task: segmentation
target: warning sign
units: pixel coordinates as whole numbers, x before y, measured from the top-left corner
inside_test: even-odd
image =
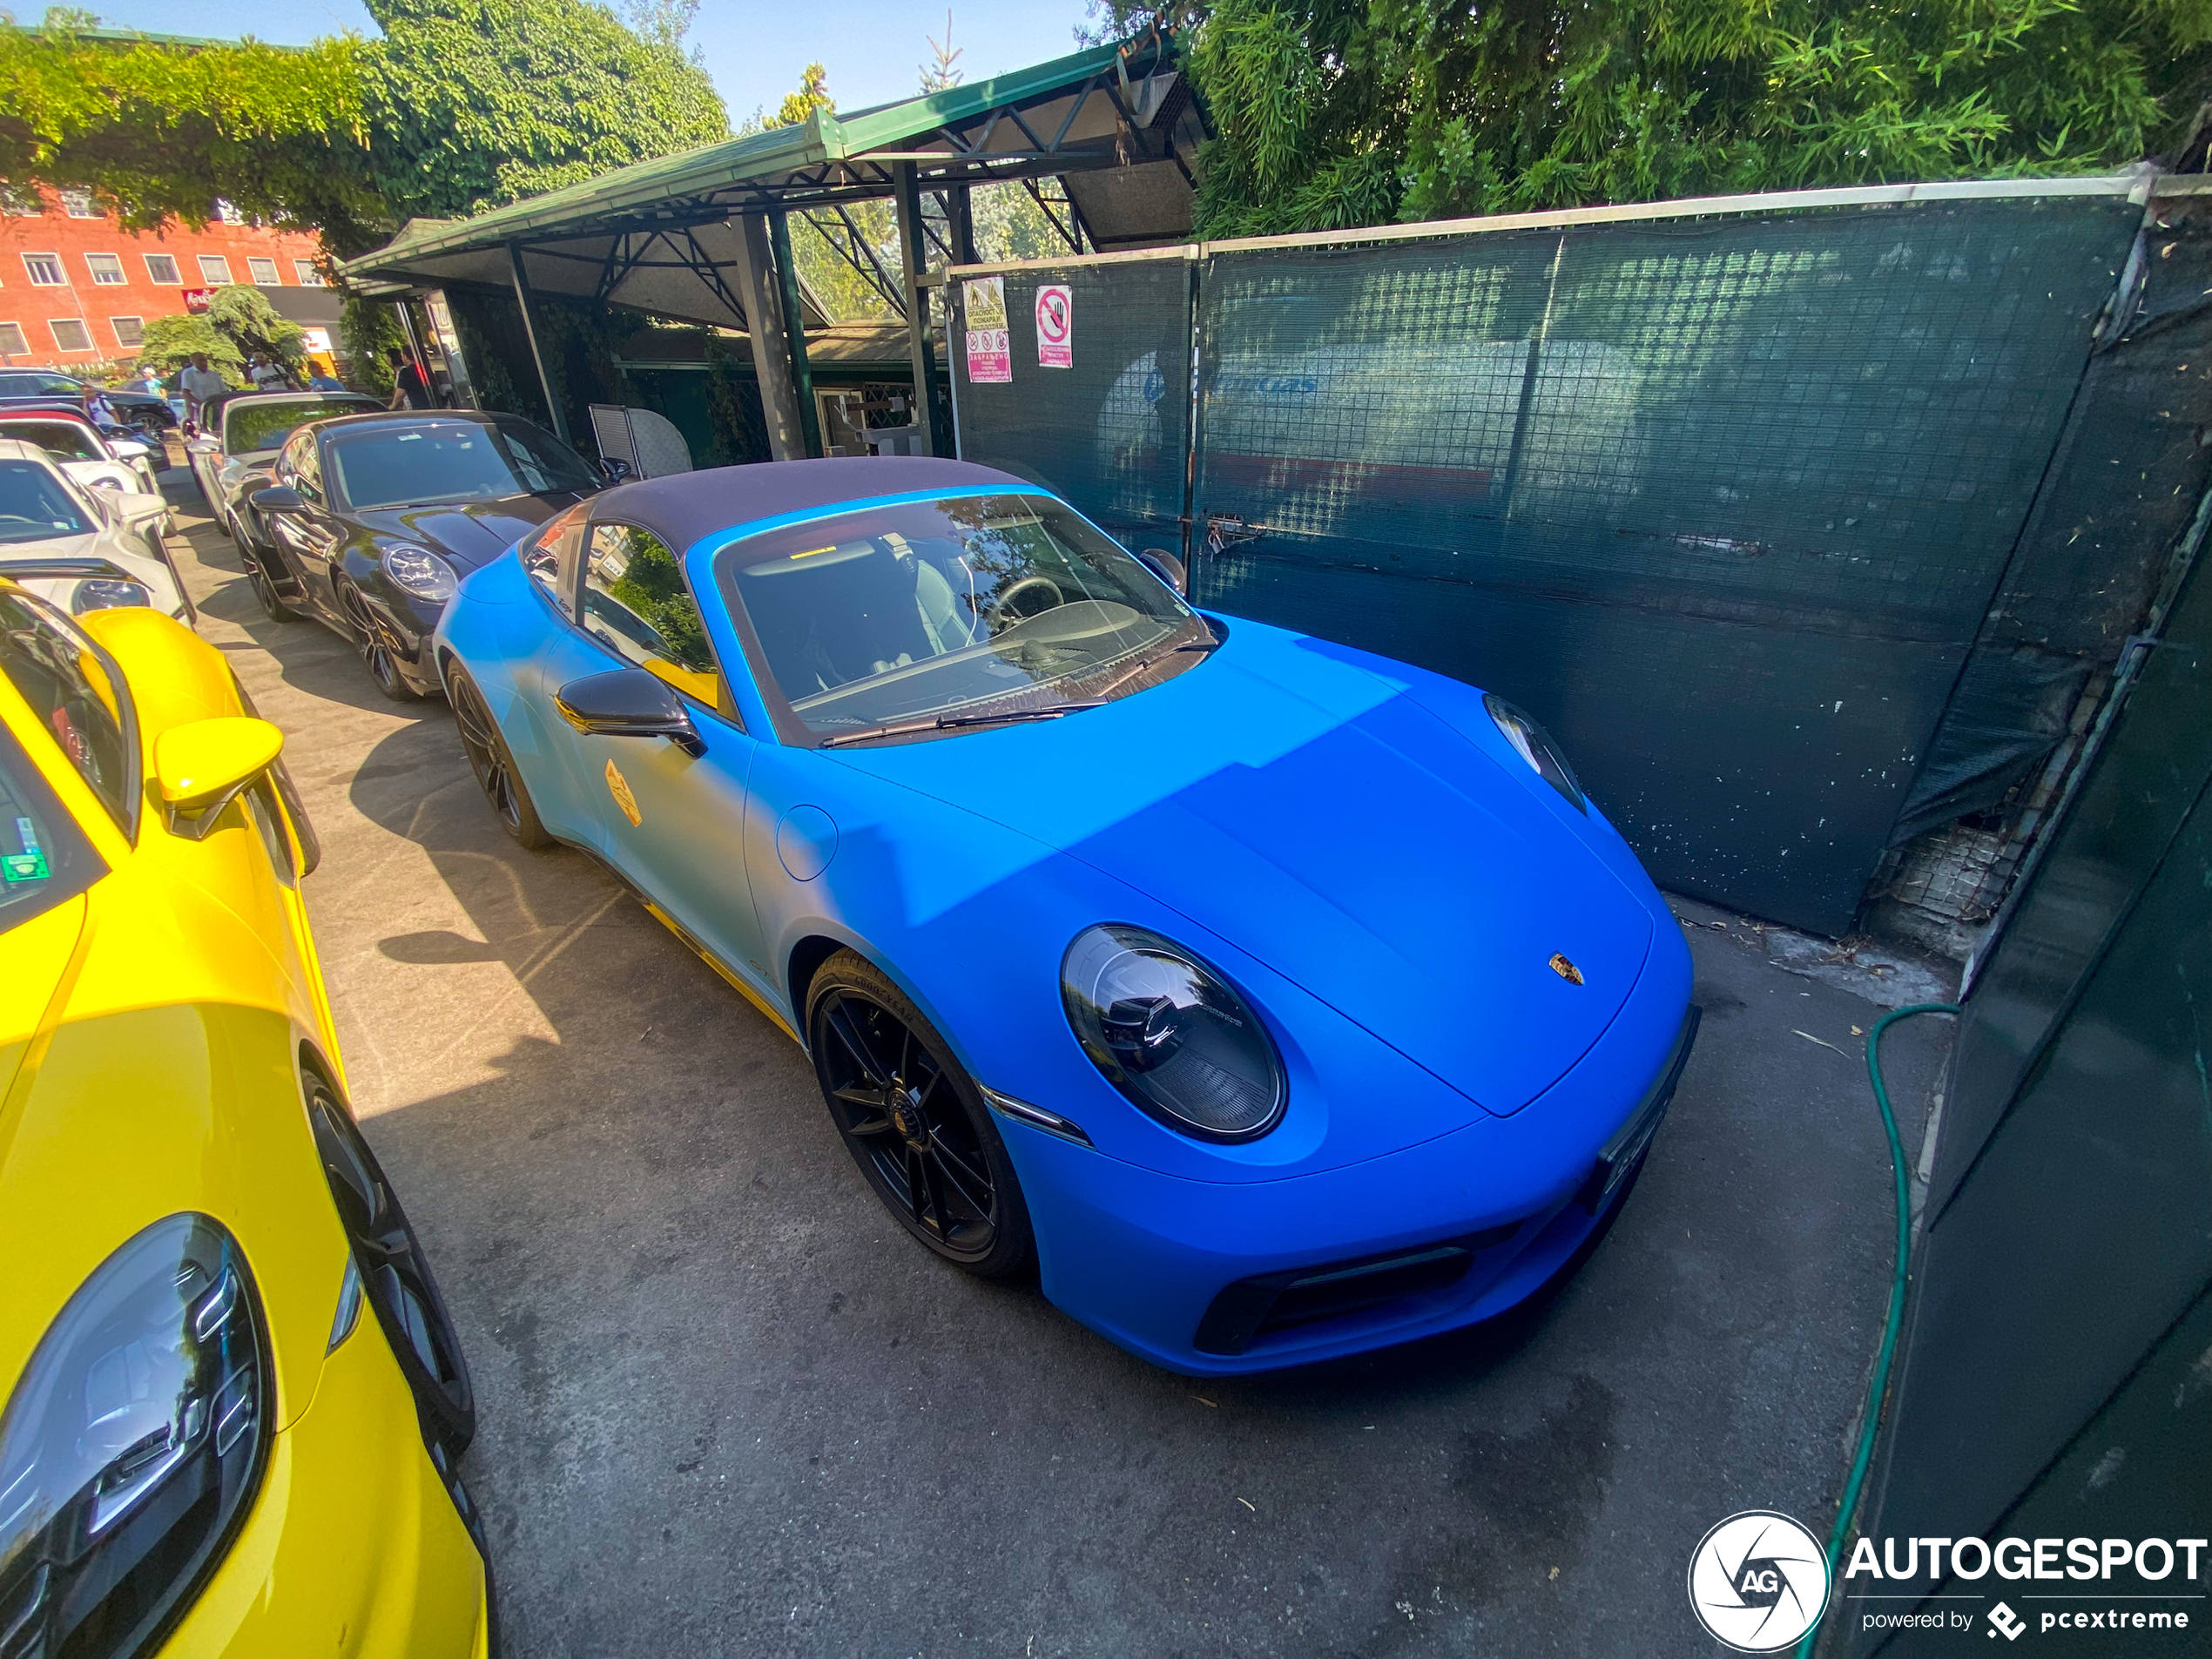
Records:
[[[963,287],[968,370],[970,382],[1011,382],[1010,341],[1001,276],[965,281]]]
[[[1065,285],[1041,286],[1035,299],[1035,313],[1038,363],[1042,368],[1072,368],[1072,316],[1070,288]]]

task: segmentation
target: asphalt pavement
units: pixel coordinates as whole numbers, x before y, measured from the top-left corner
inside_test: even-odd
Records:
[[[177,550],[211,639],[275,722],[326,853],[307,887],[357,1111],[423,1236],[460,1326],[478,1390],[481,1430],[465,1467],[489,1526],[511,1656],[1084,1656],[1700,1655],[1723,1652],[1693,1622],[1683,1588],[1690,1551],[1712,1524],[1742,1508],[1778,1508],[1826,1533],[1891,1274],[1890,1163],[1858,1054],[1886,994],[1844,961],[1816,978],[1780,965],[1764,930],[1686,901],[1704,1030],[1639,1186],[1581,1271],[1537,1304],[1480,1329],[1347,1362],[1251,1380],[1194,1382],[1135,1360],[1053,1309],[1034,1288],[979,1283],[929,1258],[880,1207],[834,1134],[802,1054],[580,854],[514,847],[477,794],[444,705],[387,703],[343,641],[313,623],[269,623],[181,474]],[[1885,1054],[1913,1152],[1950,1034],[1932,1018],[1900,1025]]]

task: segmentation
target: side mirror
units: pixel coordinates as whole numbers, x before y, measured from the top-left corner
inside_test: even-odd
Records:
[[[1163,550],[1155,548],[1143,550],[1135,556],[1164,583],[1179,595],[1187,598],[1189,591],[1188,574],[1184,565],[1179,558]]]
[[[296,514],[306,510],[306,502],[295,489],[284,486],[271,486],[254,492],[249,499],[253,508],[261,513],[277,515]]]
[[[214,438],[204,435],[189,438],[185,446],[189,453],[196,455],[220,455],[220,445]]]
[[[556,695],[556,708],[574,730],[589,734],[631,737],[666,737],[688,755],[703,756],[706,748],[680,698],[664,681],[641,668],[626,668],[584,677],[564,684]]]
[[[602,458],[600,464],[603,471],[611,484],[618,484],[631,478],[635,472],[631,462],[617,458]]]
[[[127,461],[148,458],[153,451],[148,444],[137,439],[118,438],[110,441],[109,446],[115,458]]]
[[[184,724],[162,733],[154,745],[155,782],[168,814],[171,832],[193,840],[205,839],[225,807],[275,762],[284,744],[281,730],[263,719],[244,717],[219,717]]]

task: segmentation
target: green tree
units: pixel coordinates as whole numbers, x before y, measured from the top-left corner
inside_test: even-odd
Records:
[[[300,326],[280,315],[256,287],[233,284],[214,290],[205,314],[210,325],[227,339],[240,355],[257,354],[275,361],[289,370],[298,370],[305,361],[304,332]]]
[[[206,354],[212,368],[234,387],[245,386],[243,359],[233,341],[202,314],[158,317],[146,321],[138,364],[150,365],[165,376],[173,373],[197,354]]]
[[[1189,67],[1219,135],[1208,145],[1197,222],[1203,235],[1258,233],[1746,190],[2095,170],[2126,164],[2182,136],[2212,78],[2212,0],[1614,0],[1479,8],[1465,0],[1224,0],[1210,8],[1170,7],[1165,22],[1184,24]],[[1109,1],[1105,34],[1143,33],[1162,14]]]

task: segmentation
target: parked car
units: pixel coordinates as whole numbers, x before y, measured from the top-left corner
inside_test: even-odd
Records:
[[[149,498],[162,503],[157,523],[164,535],[173,529],[172,518],[158,482],[152,446],[138,440],[109,436],[84,414],[66,408],[43,409],[0,408],[0,436],[20,438],[46,449],[78,482]]]
[[[0,408],[52,406],[59,400],[82,411],[95,390],[102,392],[126,426],[138,429],[150,442],[158,444],[161,433],[177,425],[176,414],[165,398],[155,395],[112,388],[96,388],[77,377],[52,370],[0,369]]]
[[[209,399],[203,407],[200,435],[186,441],[185,446],[197,485],[220,527],[239,547],[259,594],[265,583],[259,571],[268,559],[272,539],[249,503],[251,494],[268,485],[285,442],[302,426],[321,419],[381,409],[382,404],[368,395],[341,392],[337,394],[229,394]]]
[[[1540,725],[1494,695],[1376,656],[1190,607],[1171,556],[1131,556],[1055,496],[1000,471],[943,460],[873,457],[737,467],[624,485],[578,505],[465,580],[439,627],[434,650],[474,772],[508,832],[526,846],[567,841],[610,865],[678,935],[809,1051],[832,1122],[898,1224],[940,1258],[988,1276],[1038,1264],[1045,1292],[1065,1311],[1143,1357],[1190,1373],[1249,1372],[1340,1355],[1466,1325],[1514,1305],[1580,1259],[1635,1180],[1695,1039],[1689,951],[1669,907]]]
[[[300,887],[315,861],[315,840],[280,765],[281,732],[255,717],[220,653],[150,610],[105,610],[77,620],[0,578],[0,1246],[12,1265],[0,1320],[0,1649],[11,1655],[351,1654],[478,1659],[487,1651],[486,1554],[472,1502],[455,1467],[473,1432],[473,1398],[455,1335],[408,1220],[346,1105],[345,1077]]]
[[[144,514],[145,497],[80,484],[42,446],[0,435],[0,576],[10,577],[76,615],[112,607],[147,606],[189,623],[194,613],[157,531]]]
[[[433,631],[460,578],[506,550],[548,518],[602,487],[602,475],[555,435],[517,416],[464,412],[396,412],[322,421],[293,433],[279,457],[273,484],[248,498],[269,530],[274,550],[261,603],[274,615],[311,614],[354,642],[379,690],[396,700],[412,700],[440,686],[428,651]]]

